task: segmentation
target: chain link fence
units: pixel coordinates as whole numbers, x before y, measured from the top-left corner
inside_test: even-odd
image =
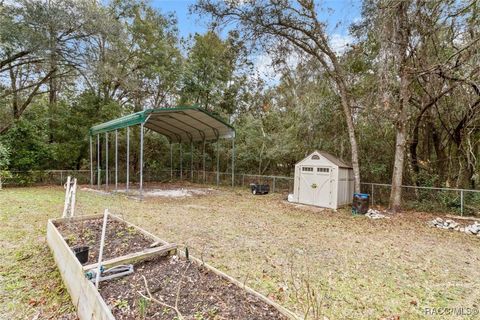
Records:
[[[480,190],[410,186],[402,186],[402,196],[404,208],[420,211],[433,212],[442,212],[463,215],[480,215]],[[144,170],[144,187],[148,188],[150,184],[161,182],[182,181],[188,181],[201,184],[227,186],[232,186],[232,177],[231,172],[220,172],[197,170]],[[10,176],[3,179],[3,187],[42,185],[63,185],[69,175],[77,177],[79,184],[90,184],[90,170],[46,170],[42,171],[12,172]],[[293,193],[294,177],[247,174],[236,174],[234,178],[234,186],[247,187],[252,183],[263,184],[269,184],[271,192],[284,193]],[[370,206],[388,206],[391,184],[369,183],[361,183],[361,191],[370,195]],[[117,182],[122,184],[126,182],[126,171],[120,168],[116,175]],[[129,179],[131,185],[139,182],[139,172],[132,170]],[[115,186],[115,170],[109,170],[108,175],[110,189]],[[105,181],[106,171],[101,169],[100,174],[103,188]],[[97,173],[95,169],[93,185],[97,185]]]
[[[463,215],[480,215],[480,190],[445,188],[415,186],[402,186],[402,192],[403,208],[408,209],[430,212],[445,212]],[[391,186],[390,184],[369,183],[361,183],[361,192],[370,194],[370,205],[387,206],[389,201]]]

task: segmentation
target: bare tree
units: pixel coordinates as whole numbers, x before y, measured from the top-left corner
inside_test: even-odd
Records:
[[[313,0],[302,0],[294,1],[280,0],[249,1],[245,3],[233,1],[200,0],[193,8],[199,12],[209,14],[213,17],[216,24],[236,24],[246,38],[266,41],[266,45],[272,45],[272,41],[280,41],[293,46],[309,56],[317,60],[323,68],[325,73],[332,82],[333,88],[339,93],[342,109],[346,120],[351,150],[351,157],[355,181],[355,191],[360,193],[360,175],[358,149],[353,114],[353,105],[348,78],[345,70],[337,54],[332,48],[326,30],[326,22],[320,20],[317,13],[318,8]]]
[[[380,56],[381,62],[381,97],[385,110],[389,111],[396,131],[394,163],[392,177],[392,185],[390,197],[389,208],[392,212],[396,212],[400,210],[401,206],[401,188],[403,177],[405,155],[408,132],[409,108],[409,103],[411,94],[410,87],[412,80],[412,76],[410,63],[413,50],[411,46],[411,26],[409,23],[408,11],[411,1],[385,1],[380,7],[380,34],[381,52]],[[396,95],[395,99],[392,98]]]
[[[474,3],[463,3],[453,6],[446,1],[439,1],[430,7],[425,1],[417,0],[400,1],[386,0],[376,4],[377,15],[376,21],[380,23],[371,25],[378,34],[379,43],[381,48],[379,58],[381,101],[396,130],[395,152],[389,208],[394,213],[401,209],[402,192],[401,187],[403,181],[406,153],[406,146],[409,139],[409,123],[414,119],[409,151],[413,170],[418,173],[417,147],[420,123],[424,117],[428,119],[439,162],[443,162],[446,156],[440,146],[440,139],[432,123],[437,118],[445,126],[438,108],[439,103],[463,84],[478,89],[474,81],[479,72],[478,67],[467,67],[474,62],[479,38],[471,34],[464,25],[458,25],[457,19],[463,18]],[[471,123],[478,109],[475,100],[460,108],[461,119]],[[455,129],[446,129],[458,147],[460,138],[456,140]],[[463,132],[466,124],[460,119],[456,128]],[[430,114],[430,108],[436,108],[437,115]],[[454,109],[450,103],[447,109]],[[458,78],[460,72],[464,77]]]

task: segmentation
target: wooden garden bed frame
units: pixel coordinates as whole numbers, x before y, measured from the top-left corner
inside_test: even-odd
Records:
[[[85,271],[95,268],[97,263],[82,266],[56,227],[54,223],[63,223],[71,221],[78,221],[103,218],[103,215],[90,215],[70,218],[49,219],[47,225],[47,242],[52,252],[64,283],[70,295],[77,312],[78,317],[82,320],[92,319],[111,320],[115,319],[110,309],[96,288],[94,284],[85,277]],[[133,263],[145,260],[155,256],[164,256],[177,253],[177,244],[169,243],[143,229],[124,220],[118,216],[110,214],[108,218],[124,223],[133,228],[152,240],[158,246],[104,261],[101,264],[107,267],[112,267],[116,265]],[[228,275],[204,262],[195,257],[189,256],[189,259],[196,264],[203,266],[215,274],[255,296],[267,304],[272,306],[289,319],[297,320],[302,319],[287,309]],[[184,256],[180,251],[180,256]]]

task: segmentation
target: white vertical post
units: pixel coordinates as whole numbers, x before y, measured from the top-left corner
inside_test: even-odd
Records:
[[[90,162],[90,188],[93,188],[93,149],[92,151],[93,147],[92,137],[93,136],[89,135],[89,144]]]
[[[66,186],[65,190],[66,189],[65,197],[63,215],[62,213],[62,218],[64,218],[67,216],[68,208],[70,201],[70,196],[71,178],[69,175],[67,178]]]
[[[129,188],[129,160],[130,140],[129,127],[127,127],[126,138],[127,143],[126,154],[126,191],[128,194]]]
[[[106,163],[105,169],[106,173],[105,174],[105,190],[108,191],[109,176],[108,157],[109,150],[108,147],[108,132],[106,132],[105,135],[105,165]]]
[[[277,177],[273,176],[272,189],[272,193],[275,193],[276,182],[276,178]]]
[[[118,191],[118,130],[115,130],[115,191]]]
[[[98,289],[101,271],[101,265],[103,256],[103,252],[105,239],[106,230],[108,215],[108,210],[107,208],[104,212],[104,217],[103,221],[101,239],[99,251],[98,262],[98,267],[97,265],[95,284],[96,288]]]
[[[191,151],[190,153],[191,157],[190,170],[191,168],[190,173],[192,183],[193,181],[193,141],[191,141],[191,148],[190,152]]]
[[[100,137],[98,133],[97,135],[97,189],[100,189],[101,179],[101,172],[100,155],[101,152],[100,147]]]
[[[140,187],[140,196],[144,195],[143,194],[143,166],[144,140],[144,123],[141,123],[140,128]]]
[[[181,142],[179,143],[180,151],[179,149],[180,153],[180,180],[183,180],[183,153],[182,144]]]
[[[171,140],[170,142],[170,168],[171,182],[173,179],[173,146]]]

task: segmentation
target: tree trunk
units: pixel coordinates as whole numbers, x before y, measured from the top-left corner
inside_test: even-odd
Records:
[[[419,129],[421,116],[420,116],[417,121],[413,130],[412,137],[412,138],[409,145],[410,157],[410,163],[412,170],[412,179],[415,185],[418,186],[419,184],[418,177],[420,170],[419,164],[418,161],[418,154],[417,149],[419,142]]]
[[[410,82],[409,76],[405,66],[406,65],[401,66],[399,71],[400,77],[400,86],[398,112],[396,118],[396,137],[394,161],[394,166],[392,176],[392,185],[389,204],[389,210],[393,213],[399,212],[401,210],[402,188],[404,166],[407,138],[408,106],[409,106],[410,94],[409,86]]]
[[[405,122],[398,121],[400,122],[397,125],[396,139],[395,150],[394,165],[392,177],[392,187],[391,189],[389,209],[393,214],[401,210],[401,201],[402,189],[401,187],[403,179],[403,175],[405,154],[405,147],[407,139],[407,130]]]
[[[396,131],[396,137],[394,161],[394,166],[392,176],[392,185],[389,204],[389,210],[393,213],[399,212],[401,209],[403,173],[404,167],[407,136],[408,109],[411,95],[410,88],[410,76],[408,63],[409,57],[408,51],[409,47],[410,31],[408,24],[408,2],[399,2],[395,7],[393,14],[393,36],[391,40],[393,43],[393,54],[395,58],[398,70],[398,74],[392,75],[399,78],[399,90],[398,103],[396,106],[397,111],[394,116]]]
[[[354,180],[355,184],[354,190],[356,193],[360,193],[361,187],[360,169],[359,164],[358,152],[358,148],[354,125],[352,115],[352,110],[350,100],[344,83],[340,79],[337,83],[340,93],[342,106],[345,116],[351,149],[351,157],[354,176]]]

